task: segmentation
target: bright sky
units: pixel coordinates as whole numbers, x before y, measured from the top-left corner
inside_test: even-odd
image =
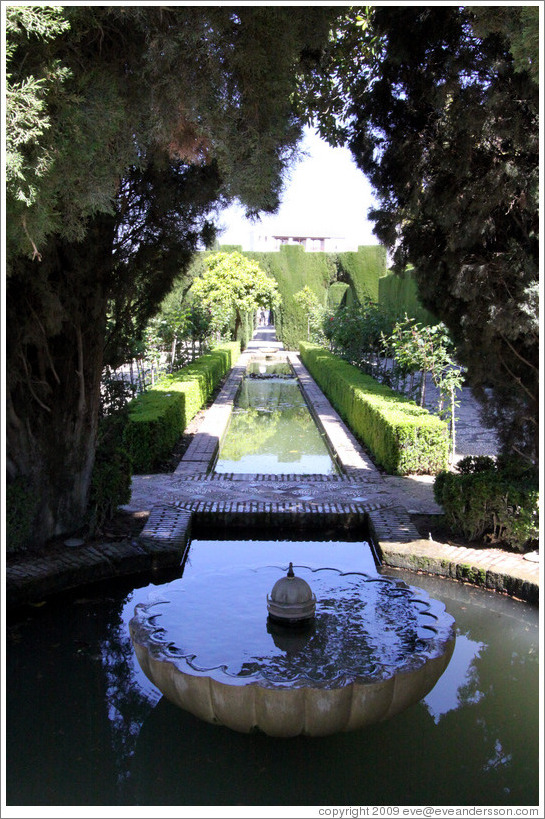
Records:
[[[347,148],[331,148],[312,130],[306,129],[302,149],[307,155],[293,166],[286,181],[281,207],[275,216],[264,215],[259,222],[253,224],[245,219],[243,209],[236,204],[222,212],[219,223],[227,228],[219,238],[220,244],[241,244],[248,250],[252,231],[256,235],[288,234],[293,235],[322,235],[334,237],[344,237],[353,245],[375,245],[379,242],[372,233],[372,223],[367,220],[367,212],[375,203],[370,185],[361,171],[357,168]]]

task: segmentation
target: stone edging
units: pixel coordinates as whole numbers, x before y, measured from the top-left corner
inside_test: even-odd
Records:
[[[138,540],[109,543],[66,550],[59,554],[7,567],[6,578],[7,602],[10,607],[39,602],[49,595],[94,582],[135,574],[152,573],[161,569],[175,569],[181,565],[191,534],[192,520],[212,516],[219,525],[261,524],[263,511],[279,525],[300,523],[303,517],[278,510],[256,510],[252,513],[234,510],[217,515],[218,510],[193,511],[172,505],[157,505],[153,507],[148,521]],[[491,560],[486,552],[441,544],[420,539],[405,509],[387,509],[387,520],[384,511],[357,510],[353,513],[328,510],[312,513],[312,522],[322,530],[324,525],[365,526],[370,530],[372,544],[384,566],[419,571],[473,584],[489,590],[507,594],[537,605],[539,597],[539,577],[532,565],[526,569],[507,565],[514,560],[509,554],[497,555]]]
[[[261,526],[294,530],[336,527],[343,529],[360,527],[383,566],[421,571],[471,583],[537,604],[539,593],[539,572],[536,566],[521,567],[521,561],[507,554],[488,554],[491,550],[466,549],[422,540],[405,508],[398,506],[371,461],[331,406],[295,353],[283,353],[295,372],[310,408],[324,431],[344,470],[344,475],[313,476],[297,475],[224,475],[206,474],[228,421],[234,398],[254,349],[240,356],[213,405],[207,411],[203,424],[171,478],[173,489],[182,481],[218,488],[229,485],[238,489],[231,499],[216,498],[179,500],[175,493],[152,506],[148,521],[138,540],[70,548],[46,558],[36,558],[6,567],[7,604],[12,606],[39,601],[48,595],[89,583],[128,575],[178,567],[182,563],[190,537],[192,521],[197,525],[203,522],[225,528]],[[291,482],[314,488],[312,501],[296,496],[273,500],[247,497],[250,484],[287,486]],[[381,488],[372,497],[352,499],[345,491],[343,501],[333,502],[316,492],[319,486],[326,487],[332,484],[355,489],[360,486]]]

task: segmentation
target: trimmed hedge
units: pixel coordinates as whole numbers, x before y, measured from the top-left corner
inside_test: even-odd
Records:
[[[378,280],[378,301],[382,308],[396,318],[405,314],[423,324],[433,326],[440,321],[429,311],[422,306],[419,300],[417,285],[410,269],[402,275],[397,275],[390,271]]]
[[[413,473],[426,474],[435,474],[447,468],[449,445],[447,424],[410,400],[377,381],[318,345],[301,342],[299,346],[303,362],[320,387],[360,441],[365,445],[377,462],[391,474],[404,475]]]
[[[229,342],[221,345],[175,373],[165,376],[153,388],[130,401],[128,421],[123,434],[123,444],[132,461],[134,473],[147,473],[157,468],[162,460],[167,457],[191,420],[201,408],[222,378],[234,365],[240,354],[240,342]]]
[[[278,252],[245,252],[244,255],[255,261],[277,282],[282,300],[281,306],[275,312],[274,320],[277,337],[287,349],[296,350],[299,339],[307,337],[307,314],[293,299],[294,294],[299,291],[306,285],[314,292],[320,304],[325,305],[327,300],[327,293],[330,282],[336,278],[336,268],[333,254],[318,252],[308,252],[300,245],[283,245]]]
[[[276,280],[283,302],[275,314],[275,323],[277,336],[287,349],[297,349],[299,339],[307,337],[307,316],[303,308],[296,304],[292,296],[306,285],[315,293],[320,305],[337,307],[337,301],[346,294],[347,304],[359,299],[378,301],[379,278],[386,272],[386,250],[379,246],[360,246],[357,252],[334,253],[320,252],[308,252],[299,244],[281,246],[278,252],[243,251],[243,255],[258,262],[262,269]],[[221,250],[230,250],[231,246],[221,246]]]
[[[458,463],[459,474],[443,471],[437,477],[434,484],[434,497],[444,508],[446,521],[454,531],[471,540],[505,544],[508,548],[521,551],[537,547],[539,535],[539,485],[537,471],[514,461],[503,464],[485,456],[469,456]]]
[[[333,282],[328,291],[328,302],[327,306],[331,309],[336,310],[348,300],[347,292],[351,292],[349,284],[342,282]]]
[[[375,303],[379,302],[379,285],[380,279],[386,272],[387,253],[385,247],[378,245],[359,246],[357,252],[342,252],[337,255],[338,279],[350,284],[351,289],[356,299],[361,303],[369,300]]]

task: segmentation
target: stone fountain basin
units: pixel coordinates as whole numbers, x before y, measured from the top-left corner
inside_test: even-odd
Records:
[[[278,638],[267,630],[263,590],[283,569],[267,567],[258,571],[241,569],[203,575],[184,586],[183,578],[162,588],[160,598],[136,606],[129,628],[137,660],[146,675],[168,700],[209,723],[220,724],[240,732],[260,731],[274,737],[321,736],[358,729],[389,719],[422,699],[430,692],[450,662],[455,643],[454,622],[441,603],[428,597],[425,592],[391,578],[340,572],[334,569],[305,570],[318,599],[316,623],[308,632],[286,632]],[[233,604],[241,609],[240,616],[233,616]],[[226,591],[223,601],[217,591],[224,586]],[[248,610],[252,613],[243,636]],[[256,595],[262,609],[253,604]],[[202,596],[207,588],[211,597]]]

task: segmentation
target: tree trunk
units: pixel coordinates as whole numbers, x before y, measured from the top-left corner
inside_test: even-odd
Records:
[[[8,484],[16,480],[25,485],[29,502],[25,511],[29,518],[27,547],[37,547],[52,537],[76,531],[84,525],[94,460],[99,410],[108,285],[110,277],[113,235],[113,218],[101,216],[94,220],[85,243],[50,243],[42,255],[42,262],[19,259],[7,286],[7,400],[6,453]]]
[[[234,340],[241,339],[241,348],[244,347],[240,332],[242,323],[241,316],[237,308],[235,317],[234,334]]]

